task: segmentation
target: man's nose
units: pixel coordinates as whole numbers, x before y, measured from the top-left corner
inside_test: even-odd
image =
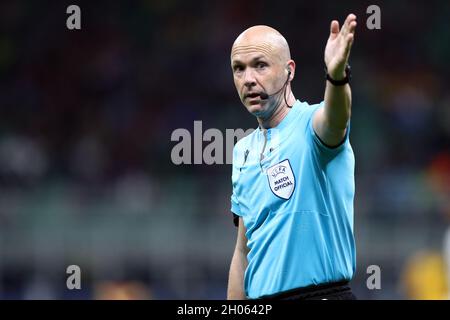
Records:
[[[244,85],[250,88],[251,87],[256,85],[256,79],[255,79],[253,71],[251,69],[247,69],[246,71],[245,69],[244,80]]]

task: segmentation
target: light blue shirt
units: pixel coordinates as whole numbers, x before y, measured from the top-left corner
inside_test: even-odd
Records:
[[[349,140],[350,125],[343,143],[338,147],[330,148],[323,144],[313,130],[312,119],[314,112],[322,107],[324,103],[312,105],[297,100],[292,108],[278,126],[264,131],[259,128],[236,144],[233,151],[231,211],[242,218],[247,230],[248,262],[244,282],[245,291],[248,298],[258,298],[296,288],[312,285],[351,279],[355,271],[356,262],[353,229],[354,165],[354,156]]]

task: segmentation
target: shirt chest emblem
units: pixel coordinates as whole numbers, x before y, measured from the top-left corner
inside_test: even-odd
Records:
[[[293,173],[292,168],[288,159],[286,159],[268,168],[267,173],[268,180],[271,191],[277,196],[281,198],[286,200],[290,199],[295,188],[295,177]]]

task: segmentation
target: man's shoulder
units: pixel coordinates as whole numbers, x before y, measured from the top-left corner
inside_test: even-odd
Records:
[[[324,101],[321,101],[317,103],[309,103],[305,101],[299,101],[299,110],[300,112],[309,113],[307,112],[311,113],[318,109],[319,108],[324,106]]]
[[[304,124],[301,126],[305,129],[308,129],[317,110],[321,109],[324,105],[324,101],[319,101],[321,102],[315,103],[301,102],[299,105],[298,115],[298,119],[299,123]]]

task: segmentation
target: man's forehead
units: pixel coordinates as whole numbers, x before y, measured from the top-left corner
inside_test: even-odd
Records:
[[[233,45],[231,55],[252,53],[253,52],[259,52],[262,54],[269,56],[273,54],[277,51],[278,48],[277,48],[272,44],[268,42],[264,41],[256,42],[256,41],[252,43],[250,42],[236,43]]]
[[[274,54],[274,48],[267,44],[259,44],[255,45],[242,45],[234,47],[231,54],[231,61],[240,60],[252,60],[256,59],[261,58],[271,59]]]

